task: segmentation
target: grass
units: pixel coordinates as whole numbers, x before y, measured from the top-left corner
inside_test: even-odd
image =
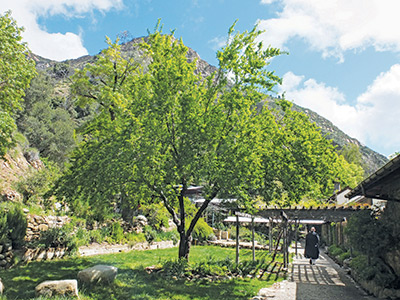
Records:
[[[149,275],[144,268],[153,265],[159,265],[168,260],[173,260],[177,258],[177,248],[170,249],[139,251],[79,258],[73,258],[62,260],[35,262],[8,270],[0,270],[0,276],[5,287],[4,297],[0,296],[0,300],[29,299],[45,300],[47,298],[35,298],[34,288],[40,283],[46,280],[76,279],[78,271],[99,264],[112,265],[118,267],[118,276],[113,284],[104,287],[100,286],[89,288],[79,287],[79,299],[83,300],[142,299],[174,299],[178,300],[189,299],[209,300],[214,299],[248,299],[257,294],[259,289],[269,286],[282,277],[275,274],[263,280],[246,278],[237,278],[215,282],[201,281],[192,282],[181,279],[176,280],[154,273]],[[202,261],[231,259],[235,259],[235,249],[221,248],[213,246],[193,246],[190,253],[190,263],[198,263]],[[251,250],[241,249],[240,254],[240,261],[252,260]],[[271,259],[266,251],[257,251],[255,259]]]

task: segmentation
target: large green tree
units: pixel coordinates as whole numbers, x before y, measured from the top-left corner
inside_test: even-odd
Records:
[[[21,101],[25,90],[28,86],[30,81],[35,75],[35,65],[33,60],[29,58],[29,51],[25,43],[22,42],[21,32],[22,28],[18,27],[10,12],[6,12],[4,15],[0,15],[0,157],[5,154],[8,148],[12,146],[14,142],[13,137],[13,133],[16,128],[14,117],[17,110],[21,109]]]
[[[217,71],[210,75],[197,73],[197,61],[188,62],[187,54],[188,50],[181,41],[157,31],[139,46],[145,64],[138,64],[129,57],[124,57],[118,44],[109,42],[109,48],[100,55],[95,63],[76,73],[72,89],[83,105],[93,101],[99,103],[99,115],[85,126],[84,140],[74,153],[70,167],[58,183],[55,193],[65,198],[75,210],[97,213],[106,213],[117,195],[124,205],[133,206],[150,199],[163,202],[177,227],[180,236],[179,257],[188,258],[193,231],[203,212],[214,198],[235,198],[242,207],[251,208],[255,194],[263,194],[267,198],[277,191],[274,185],[283,185],[282,192],[295,189],[298,185],[291,187],[288,177],[293,176],[304,176],[303,172],[296,172],[299,162],[305,170],[331,154],[334,149],[315,134],[316,127],[304,127],[304,132],[297,134],[297,129],[303,128],[302,121],[292,125],[290,110],[284,111],[285,119],[260,103],[281,79],[266,68],[270,59],[281,53],[279,49],[265,47],[255,41],[260,33],[255,27],[251,32],[235,33],[233,25],[229,31],[228,43],[217,55],[219,65]],[[186,225],[187,208],[185,204],[185,195],[190,185],[202,185],[205,200]],[[330,173],[322,167],[314,167],[316,184],[311,178],[300,182],[308,186],[301,190],[303,194],[310,191],[328,177],[317,172],[336,176],[335,171]],[[294,152],[314,146],[324,147],[309,154],[306,149],[297,157]],[[306,140],[312,141],[315,137],[321,139],[309,146]]]

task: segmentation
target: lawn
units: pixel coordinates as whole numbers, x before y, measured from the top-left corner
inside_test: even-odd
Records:
[[[89,288],[79,287],[79,298],[83,300],[140,299],[209,299],[248,299],[257,294],[259,289],[269,286],[283,277],[276,275],[264,276],[262,280],[254,278],[236,278],[211,282],[203,280],[193,282],[182,279],[175,279],[155,273],[148,274],[144,268],[154,265],[159,265],[168,260],[175,260],[177,256],[177,248],[157,250],[139,251],[79,258],[72,258],[52,261],[32,262],[26,265],[7,270],[0,270],[0,276],[5,287],[5,291],[2,300],[25,299],[35,299],[35,287],[40,283],[47,280],[76,279],[78,271],[99,264],[115,265],[118,269],[118,276],[112,285],[104,287]],[[214,260],[235,259],[235,249],[210,246],[193,246],[190,255],[190,264]],[[251,260],[251,251],[243,249],[240,253],[240,261]],[[256,259],[270,260],[269,254],[265,251],[257,251]]]

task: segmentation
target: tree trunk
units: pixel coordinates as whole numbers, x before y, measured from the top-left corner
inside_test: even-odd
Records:
[[[190,248],[192,241],[192,235],[187,236],[185,232],[181,232],[180,234],[179,253],[179,259],[181,259],[183,258],[187,260],[189,259],[189,254]]]

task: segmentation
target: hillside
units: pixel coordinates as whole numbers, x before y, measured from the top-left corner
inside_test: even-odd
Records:
[[[364,162],[366,167],[366,173],[370,174],[374,172],[385,164],[387,163],[388,159],[383,155],[376,152],[364,145],[356,139],[349,136],[338,128],[331,122],[309,109],[303,108],[299,106],[294,104],[293,107],[296,110],[305,113],[309,117],[311,121],[317,124],[321,129],[321,131],[327,138],[332,140],[334,144],[340,149],[346,145],[350,143],[356,144],[359,148]]]
[[[311,121],[316,123],[321,129],[322,133],[332,140],[335,145],[340,149],[347,144],[352,143],[358,145],[364,161],[367,175],[373,172],[389,161],[386,157],[376,152],[362,144],[356,139],[349,136],[338,128],[331,122],[310,110],[296,105],[292,105],[295,110],[303,112],[308,115]],[[58,93],[67,96],[68,90],[65,86],[69,76],[73,74],[74,70],[82,68],[87,64],[96,60],[96,56],[85,56],[75,59],[69,60],[62,62],[57,62],[34,55],[37,65],[37,69],[44,71],[51,77],[55,79],[58,83],[55,87]],[[136,38],[131,41],[122,45],[121,49],[126,56],[133,57],[143,64],[147,64],[141,56],[138,45],[144,38]],[[192,61],[197,58],[198,72],[206,76],[217,70],[217,68],[202,60],[198,54],[193,49],[189,48],[188,55],[188,60]]]

